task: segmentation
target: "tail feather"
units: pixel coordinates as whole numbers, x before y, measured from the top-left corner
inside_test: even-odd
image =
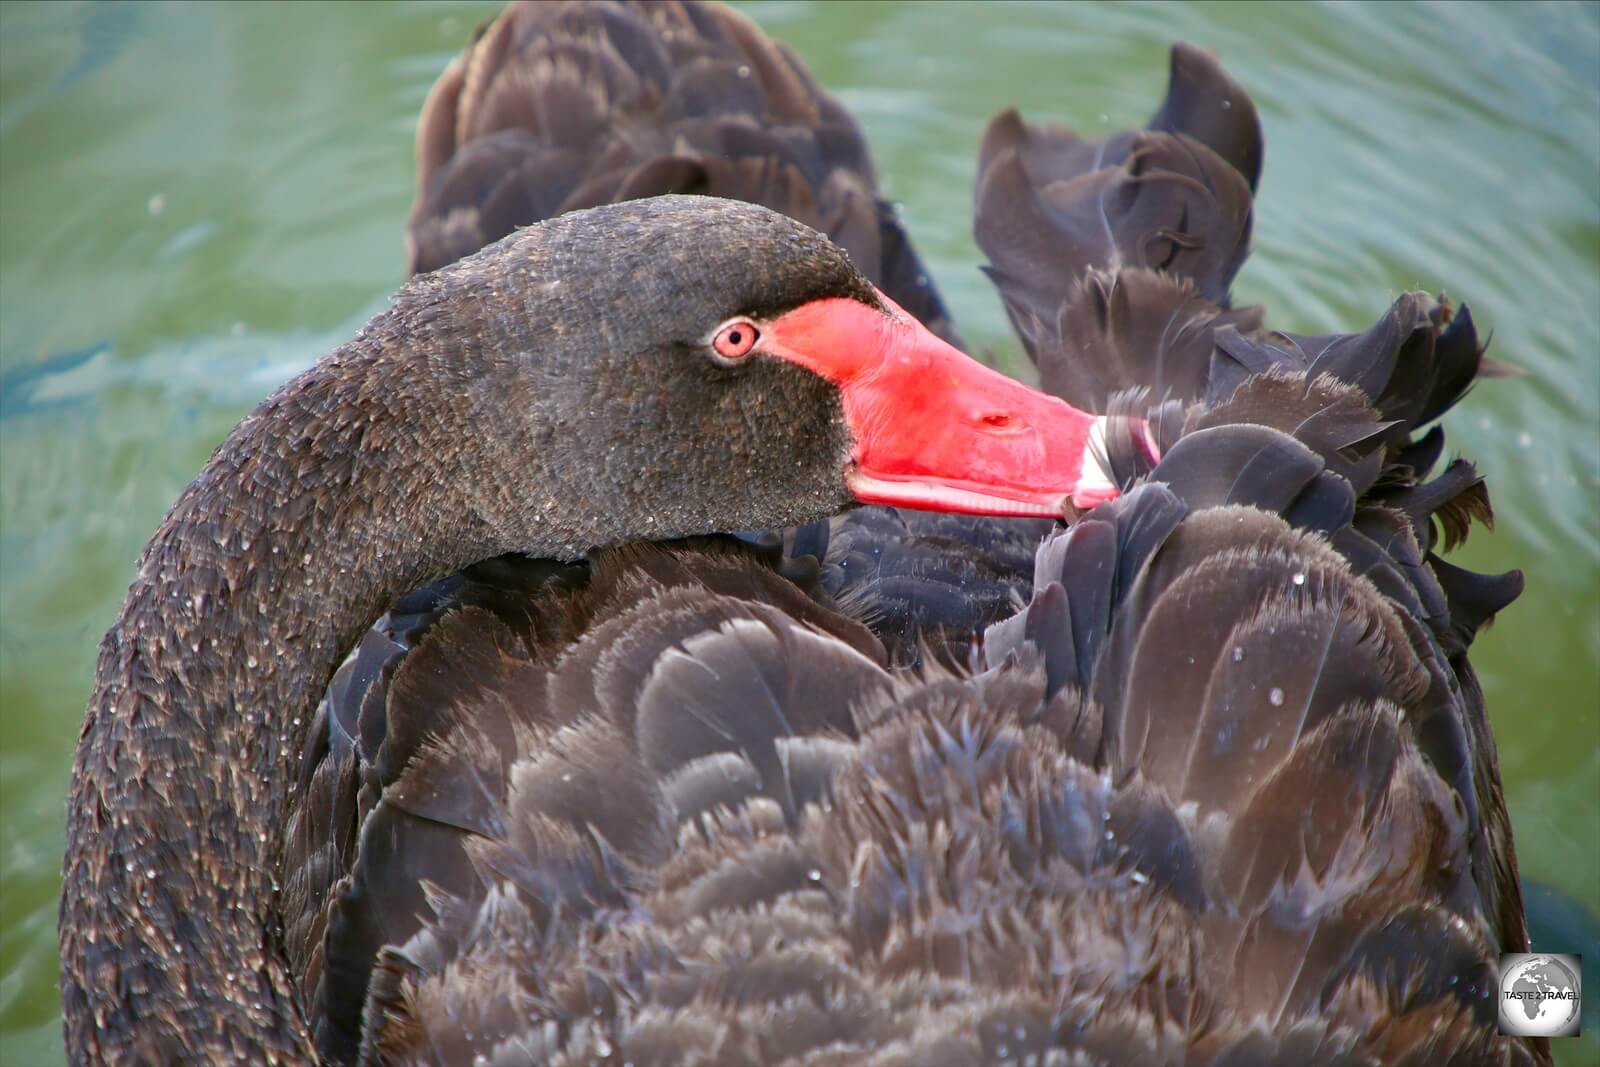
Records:
[[[1212,52],[1181,42],[1172,46],[1167,97],[1147,125],[1149,129],[1184,134],[1203,144],[1228,162],[1247,182],[1253,194],[1259,182],[1264,151],[1262,131],[1252,98],[1225,73]]]
[[[1130,268],[1114,273],[1090,269],[1080,281],[1054,323],[1022,334],[1035,340],[1026,347],[1039,361],[1040,387],[1088,410],[1109,411],[1109,399],[1120,390],[1145,387],[1154,401],[1177,398],[1190,403],[1203,395],[1216,331],[1225,327],[1253,331],[1261,326],[1260,308],[1225,310],[1201,296],[1189,280],[1146,268]],[[1054,358],[1038,358],[1048,352]]]
[[[1227,306],[1229,285],[1247,255],[1252,224],[1252,198],[1262,164],[1261,134],[1253,103],[1206,52],[1183,44],[1174,46],[1167,99],[1142,132],[1121,132],[1101,141],[1087,140],[1065,126],[1028,124],[1013,109],[997,115],[986,130],[980,154],[975,234],[1019,336],[1042,373],[1062,376],[1067,399],[1103,410],[1107,392],[1130,382],[1105,381],[1097,391],[1075,380],[1085,359],[1085,337],[1106,314],[1087,303],[1066,322],[1073,303],[1095,296],[1079,292],[1095,270],[1110,276],[1097,283],[1103,305],[1123,273],[1128,322],[1184,324],[1183,337],[1193,339]],[[1140,268],[1173,276],[1164,289],[1125,276]],[[1192,370],[1175,367],[1174,395],[1193,401],[1195,394],[1179,391]],[[1259,326],[1259,313],[1245,312],[1238,321],[1249,331]],[[1136,383],[1156,388],[1163,400],[1167,383],[1147,376]],[[1218,307],[1195,307],[1195,297]],[[1104,372],[1104,361],[1087,360]],[[1199,357],[1210,355],[1206,340]]]
[[[1044,354],[1061,345],[1058,310],[1071,298],[1072,287],[1096,267],[1113,273],[1131,267],[1163,271],[1190,282],[1198,295],[1216,304],[1226,304],[1229,284],[1247,255],[1252,215],[1250,190],[1238,172],[1204,146],[1180,135],[1149,133],[1136,135],[1122,164],[1085,173],[1033,174],[1027,168],[1041,134],[1016,124],[1025,131],[1019,143],[1000,148],[981,164],[975,234],[992,265],[988,273],[1000,289],[1013,322],[1035,362],[1044,365]],[[985,147],[1006,143],[993,126]],[[1081,151],[1054,153],[1076,161]],[[1056,136],[1073,138],[1069,131],[1055,130]]]

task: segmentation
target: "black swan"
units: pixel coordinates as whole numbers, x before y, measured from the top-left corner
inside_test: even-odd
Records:
[[[790,55],[725,8],[516,5],[441,79],[421,123],[412,265],[428,269],[358,336],[270,398],[223,445],[150,542],[121,619],[107,636],[75,772],[61,930],[68,1051],[79,1060],[420,1063],[1533,1063],[1547,1051],[1494,1032],[1494,954],[1527,942],[1493,745],[1466,653],[1474,633],[1521,585],[1454,569],[1436,556],[1490,514],[1483,483],[1459,460],[1428,482],[1444,443],[1434,421],[1486,367],[1469,313],[1411,293],[1364,335],[1312,338],[1273,333],[1226,295],[1245,254],[1262,151],[1253,106],[1206,54],[1177,47],[1168,99],[1146,130],[1096,143],[1000,115],[982,148],[977,234],[1042,382],[1098,419],[965,362],[898,309],[954,336],[902,230],[878,200],[859,132]],[[765,202],[839,237],[860,269],[813,232],[762,209],[676,196],[561,216],[445,266],[524,222],[615,198],[697,191]],[[1047,523],[862,508],[825,520],[853,499],[1030,516],[1087,511],[1063,534]],[[773,535],[692,536],[788,525]]]

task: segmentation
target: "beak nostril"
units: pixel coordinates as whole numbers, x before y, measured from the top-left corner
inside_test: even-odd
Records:
[[[991,413],[981,417],[980,422],[985,428],[1001,429],[1010,428],[1013,423],[1013,417],[1005,413]]]

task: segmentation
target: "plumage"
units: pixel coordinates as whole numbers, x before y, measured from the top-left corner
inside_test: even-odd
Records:
[[[745,15],[720,5],[669,2],[634,6],[615,3],[514,3],[485,29],[469,54],[453,64],[430,93],[418,126],[418,192],[407,231],[411,271],[434,270],[523,226],[573,209],[669,193],[695,193],[744,200],[776,209],[826,234],[845,249],[866,276],[941,336],[956,340],[948,315],[892,206],[880,196],[867,147],[855,120],[812,76],[788,48],[763,34]]]
[[[1252,196],[1262,154],[1259,124],[1247,97],[1206,53],[1181,44],[1175,47],[1168,96],[1146,130],[1090,142],[1062,125],[1033,126],[1011,110],[992,119],[980,150],[975,236],[992,263],[987,269],[1046,388],[1092,410],[1103,410],[1110,392],[1131,386],[1155,389],[1157,401],[1173,395],[1190,401],[1195,356],[1208,352],[1210,333],[1234,321],[1248,331],[1260,324],[1259,310],[1227,311],[1229,287],[1248,251],[1253,214]]]
[[[706,507],[767,528],[682,539],[647,526],[595,537],[534,485],[530,519],[558,524],[544,551],[493,556],[430,585],[420,564],[395,577],[376,626],[341,643],[318,635],[332,679],[279,765],[250,773],[288,794],[282,806],[238,809],[274,852],[279,890],[248,883],[240,943],[266,928],[287,984],[263,983],[275,1023],[208,1031],[206,1048],[363,1063],[870,1063],[1511,1064],[1547,1062],[1547,1049],[1498,1035],[1489,991],[1496,953],[1527,946],[1513,851],[1483,699],[1465,654],[1477,630],[1520,591],[1520,575],[1478,576],[1439,559],[1491,514],[1486,486],[1465,460],[1432,475],[1444,443],[1433,421],[1489,369],[1467,309],[1407,293],[1366,333],[1309,338],[1268,331],[1262,309],[1230,309],[1227,291],[1247,249],[1263,147],[1253,103],[1206,52],[1175,46],[1168,97],[1145,130],[1094,142],[1005,113],[984,136],[975,229],[1011,318],[1049,391],[1105,419],[1103,461],[1124,491],[1068,525],[866,508],[790,527],[815,500],[749,508],[778,478],[717,486],[714,465],[662,471]],[[419,192],[410,230],[415,270],[573,205],[689,188],[774,206],[833,235],[874,283],[931,326],[950,332],[930,286],[917,304],[899,286],[922,273],[903,231],[878,201],[860,132],[792,54],[732,12],[699,2],[631,8],[602,4],[512,5],[439,80],[418,125]],[[644,449],[693,451],[670,418],[643,421]],[[636,448],[619,467],[641,501],[661,459]],[[497,284],[480,257],[439,273]],[[783,454],[803,457],[825,433],[799,428]],[[778,377],[795,412],[814,399],[796,379]],[[220,964],[224,941],[197,939],[202,965]],[[68,976],[91,955],[69,929]],[[707,385],[667,377],[681,402]]]

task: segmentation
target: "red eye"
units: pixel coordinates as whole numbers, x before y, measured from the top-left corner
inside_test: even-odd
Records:
[[[713,350],[723,359],[734,360],[742,358],[752,350],[760,336],[759,331],[749,320],[737,319],[724,324],[717,332],[712,341]]]

